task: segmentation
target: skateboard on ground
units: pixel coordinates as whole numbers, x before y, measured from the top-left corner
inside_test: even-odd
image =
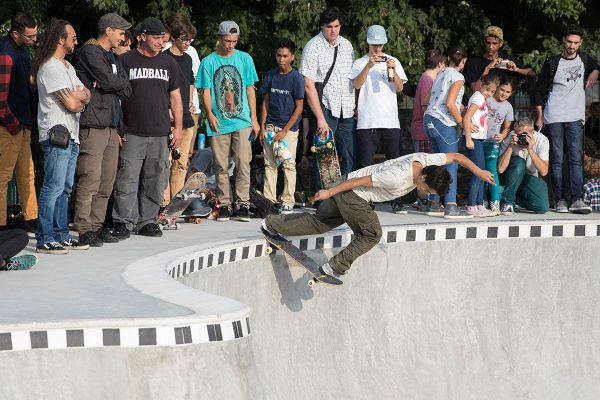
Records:
[[[191,223],[200,223],[212,213],[213,209],[206,200],[196,199],[199,201],[193,201],[191,205],[183,212],[181,216],[184,217],[185,221]]]
[[[333,131],[330,129],[326,132],[319,132],[315,133],[313,143],[311,150],[314,154],[322,184],[326,188],[338,179],[341,175],[341,171],[337,152],[335,144]]]
[[[267,242],[268,246],[265,251],[268,255],[274,252],[274,248],[282,251],[293,259],[308,272],[314,277],[308,281],[308,286],[312,287],[319,282],[331,285],[340,285],[344,282],[336,278],[325,274],[317,264],[303,252],[293,245],[292,242],[278,234],[272,235],[263,228],[261,228]]]
[[[205,196],[202,192],[206,183],[206,177],[204,173],[200,172],[196,172],[187,179],[183,187],[171,201],[159,214],[157,224],[164,230],[175,230],[179,228],[178,219],[195,198],[204,198]]]

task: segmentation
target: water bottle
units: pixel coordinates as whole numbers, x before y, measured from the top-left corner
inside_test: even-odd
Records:
[[[200,133],[199,135],[198,133],[198,150],[204,149],[205,147],[205,143],[206,137],[204,133]]]

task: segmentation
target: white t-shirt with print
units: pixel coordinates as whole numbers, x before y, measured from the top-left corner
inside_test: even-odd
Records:
[[[67,110],[55,93],[60,90],[65,89],[75,90],[77,86],[83,87],[84,86],[77,76],[74,68],[69,62],[65,60],[65,64],[52,56],[39,69],[37,75],[37,82],[39,97],[37,121],[38,119],[39,137],[40,142],[49,139],[48,131],[54,126],[60,124],[66,126],[70,133],[72,139],[79,144],[79,123],[80,113],[75,113]]]
[[[549,161],[549,139],[541,133],[536,131],[534,134],[535,143],[533,149],[540,159],[545,161]],[[529,155],[528,147],[518,146],[519,145],[513,147],[511,157],[520,157],[526,161],[526,173],[533,176],[539,176],[538,171]],[[503,154],[509,148],[512,135],[515,131],[511,131],[505,140],[500,144],[500,154]]]
[[[464,83],[464,76],[454,68],[450,67],[447,67],[437,75],[432,88],[429,104],[425,114],[434,117],[447,126],[457,126],[456,122],[445,105],[450,87],[457,81],[461,81]],[[459,112],[464,92],[464,84],[460,89],[456,101],[456,107]]]
[[[397,95],[394,82],[389,82],[387,75],[387,67],[386,62],[380,62],[371,67],[364,83],[360,89],[358,101],[358,110],[357,129],[400,128],[398,116]],[[354,62],[348,77],[352,81],[361,73],[369,61],[369,56],[365,55]],[[400,62],[395,57],[385,54],[388,58],[393,60],[396,66],[395,72],[405,84],[408,80]]]
[[[417,188],[413,181],[413,161],[417,161],[424,167],[431,165],[445,165],[447,162],[446,153],[440,153],[430,154],[424,153],[414,153],[363,168],[348,174],[348,179],[370,175],[372,179],[373,187],[357,187],[352,190],[365,201],[375,203],[389,201],[404,195]]]
[[[544,124],[563,122],[585,121],[585,100],[584,77],[585,69],[584,64],[578,54],[574,59],[570,60],[561,58],[559,62],[552,86],[552,90],[549,94],[543,115]]]
[[[479,129],[478,132],[471,132],[471,139],[487,139],[488,121],[488,108],[486,100],[482,93],[477,91],[469,98],[467,109],[469,109],[473,104],[477,106],[477,109],[471,118],[471,123]]]

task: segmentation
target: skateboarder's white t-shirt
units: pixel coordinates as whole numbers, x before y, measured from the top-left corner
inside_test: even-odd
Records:
[[[440,153],[432,154],[424,153],[414,153],[363,168],[348,174],[348,179],[366,176],[371,176],[373,187],[357,187],[352,189],[357,195],[366,201],[375,203],[389,201],[406,194],[416,188],[416,186],[413,181],[413,161],[417,161],[424,167],[432,165],[445,165],[447,162],[446,153]]]

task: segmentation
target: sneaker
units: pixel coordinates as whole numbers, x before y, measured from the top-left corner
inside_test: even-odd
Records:
[[[154,223],[148,223],[138,230],[136,231],[137,235],[139,235],[151,237],[162,237],[163,233],[158,224]]]
[[[483,217],[490,217],[499,215],[488,209],[483,205],[476,205],[477,209],[483,214]]]
[[[429,204],[428,204],[426,209],[427,215],[434,216],[439,216],[444,215],[445,211],[444,207],[437,201],[429,201]]]
[[[101,228],[95,232],[95,236],[96,236],[98,240],[104,243],[115,243],[119,242],[120,239],[118,237],[114,236],[110,228]]]
[[[70,238],[71,239],[66,240],[59,244],[61,245],[61,246],[70,250],[85,250],[89,249],[90,245],[88,244],[82,244],[75,240]]]
[[[329,263],[326,263],[321,266],[322,271],[326,274],[332,277],[334,277],[340,280],[342,280],[341,279],[343,275],[338,273],[333,270]]]
[[[231,219],[232,213],[230,207],[226,206],[221,206],[219,209],[219,213],[217,219],[217,221],[222,222],[229,221],[230,217]]]
[[[412,206],[415,211],[422,212],[428,212],[429,202],[430,201],[426,198],[418,198]]]
[[[391,203],[391,205],[392,211],[397,214],[407,214],[408,212],[408,206],[404,205],[402,202],[398,201]]]
[[[591,207],[586,204],[585,203],[582,199],[579,199],[574,202],[571,205],[568,209],[569,212],[579,214],[587,214],[591,213],[592,209]]]
[[[35,234],[35,233],[37,229],[38,221],[37,219],[33,219],[31,220],[27,220],[23,221],[23,228],[26,232]]]
[[[104,243],[98,239],[95,232],[91,231],[87,232],[79,235],[79,241],[80,245],[86,245],[86,244],[92,247],[101,247]]]
[[[305,192],[301,191],[298,191],[294,193],[295,205],[299,207],[304,207],[308,204],[308,200],[306,195]]]
[[[286,215],[286,214],[290,214],[294,212],[293,206],[292,206],[285,204],[283,205],[282,205],[280,209],[280,213]]]
[[[39,253],[48,254],[66,254],[68,253],[68,249],[64,248],[62,245],[57,242],[50,242],[36,247],[36,251]]]
[[[562,199],[561,199],[556,203],[555,208],[555,212],[560,213],[568,213],[569,211],[566,200]]]
[[[509,216],[514,214],[514,206],[510,204],[506,203],[502,205],[500,210],[500,214],[503,215]]]
[[[250,222],[249,207],[244,205],[241,206],[240,205],[234,214],[233,213],[233,218],[236,220],[244,222]]]
[[[463,213],[458,206],[459,205],[453,204],[447,204],[444,211],[444,218],[449,219],[460,219],[471,218],[474,216],[472,215]]]
[[[130,237],[130,231],[127,229],[125,224],[121,223],[115,223],[113,228],[112,231],[112,235],[117,238],[117,239],[122,240],[126,239]]]
[[[500,215],[500,201],[498,200],[494,201],[491,201],[490,204],[490,211],[494,213],[495,216]]]
[[[268,233],[272,235],[276,235],[279,233],[273,229],[271,229],[267,227],[266,218],[264,219],[262,219],[261,224],[262,229]]]
[[[10,271],[13,270],[26,270],[36,265],[38,261],[38,257],[35,255],[28,254],[25,255],[13,257],[8,260],[4,266],[0,267],[0,270]]]
[[[474,217],[483,217],[487,216],[487,212],[486,214],[482,213],[480,209],[475,205],[476,206],[466,206],[465,210],[466,214],[471,215]]]

